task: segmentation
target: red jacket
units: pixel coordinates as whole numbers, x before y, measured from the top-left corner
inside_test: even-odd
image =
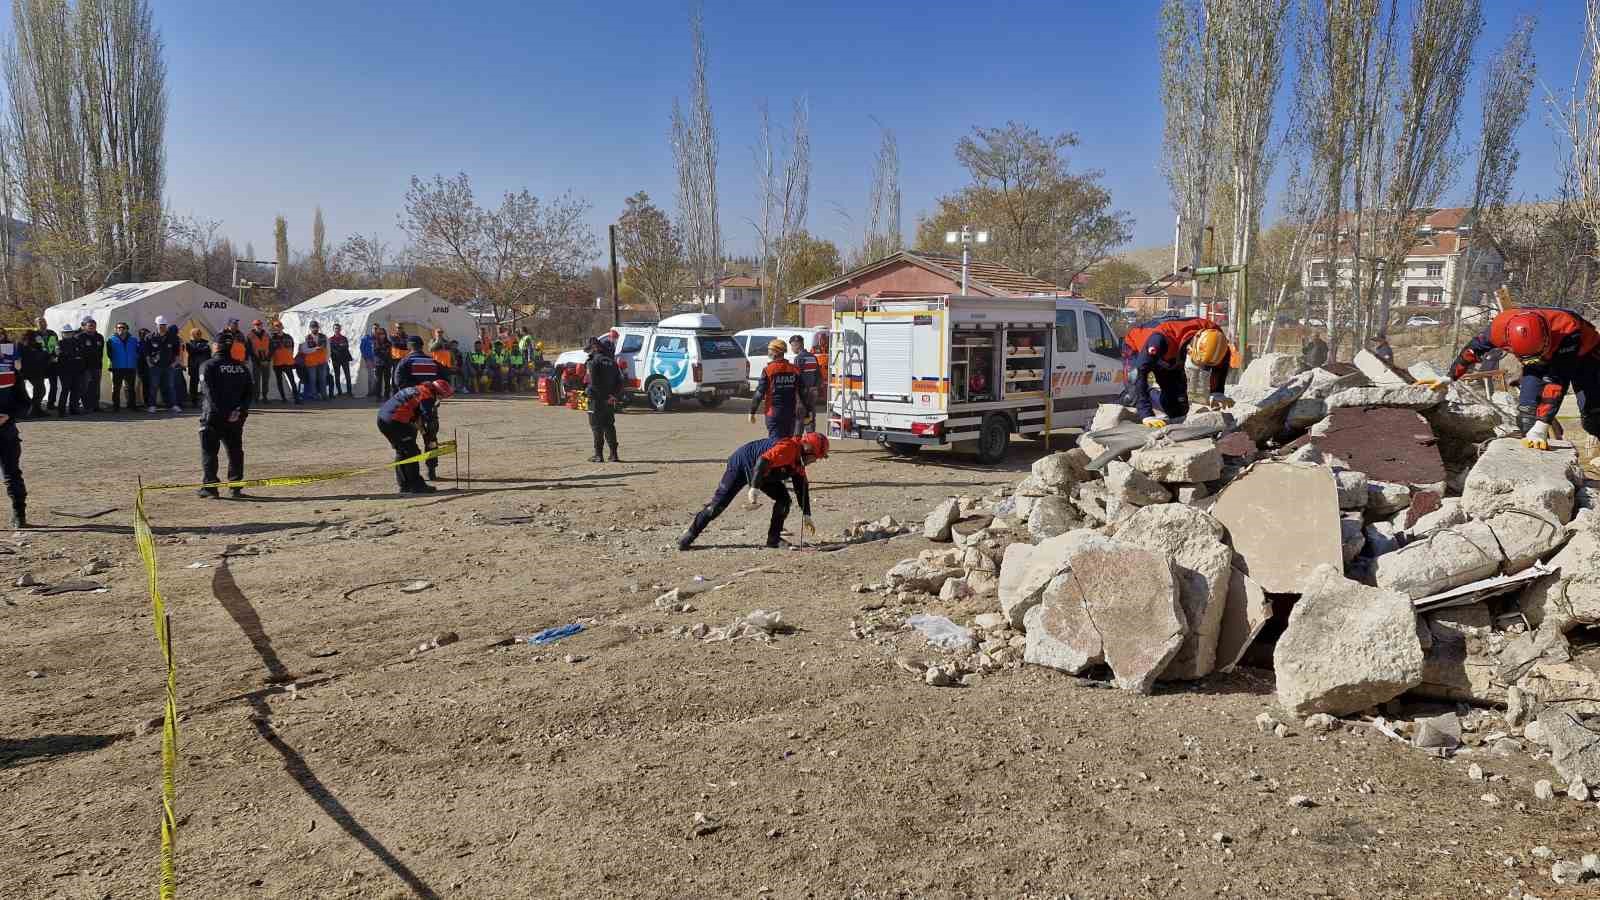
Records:
[[[1525,431],[1536,421],[1553,422],[1569,388],[1580,367],[1600,366],[1600,331],[1581,317],[1562,309],[1524,307],[1502,311],[1492,321],[1488,329],[1474,337],[1460,352],[1451,366],[1450,377],[1458,380],[1494,348],[1509,350],[1506,332],[1510,320],[1518,314],[1533,313],[1544,319],[1552,335],[1552,355],[1547,361],[1524,364],[1519,389],[1519,424]]]

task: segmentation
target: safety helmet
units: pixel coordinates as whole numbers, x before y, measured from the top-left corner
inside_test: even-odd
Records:
[[[1507,349],[1524,362],[1536,362],[1545,360],[1550,354],[1551,334],[1547,323],[1543,317],[1534,312],[1522,312],[1511,317],[1506,324],[1504,337]]]
[[[786,353],[788,348],[787,342],[780,338],[774,338],[769,342],[768,349],[769,353]]]
[[[443,399],[452,396],[454,392],[452,386],[446,381],[441,379],[432,381],[427,383],[436,398]]]
[[[1189,347],[1189,359],[1195,365],[1201,367],[1210,367],[1218,365],[1228,357],[1228,342],[1220,330],[1213,328],[1208,328],[1199,332],[1191,341]]]
[[[543,342],[536,342],[534,346],[536,350],[543,352],[544,346]]]
[[[803,450],[817,459],[823,459],[828,456],[829,448],[829,441],[826,435],[815,432],[803,434],[799,439]]]

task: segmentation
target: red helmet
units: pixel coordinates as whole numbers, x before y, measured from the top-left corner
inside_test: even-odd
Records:
[[[817,459],[823,459],[828,456],[829,448],[829,442],[827,437],[821,433],[811,432],[803,435],[799,438],[803,450]]]
[[[446,380],[435,380],[427,383],[432,390],[435,397],[441,399],[448,398],[453,395],[453,388]]]
[[[1506,323],[1504,336],[1505,346],[1514,355],[1526,362],[1545,360],[1550,354],[1551,333],[1547,323],[1543,317],[1533,312],[1522,312],[1511,317]]]

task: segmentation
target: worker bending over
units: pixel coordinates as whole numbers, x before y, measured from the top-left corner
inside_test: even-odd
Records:
[[[453,390],[445,380],[436,380],[412,386],[400,388],[381,406],[377,419],[378,428],[394,449],[397,460],[404,460],[422,454],[417,442],[417,436],[425,414],[424,408],[453,395]],[[417,462],[411,462],[395,467],[395,474],[400,493],[433,493],[438,489],[422,480]]]
[[[1593,435],[1600,435],[1600,332],[1584,319],[1563,309],[1522,307],[1503,311],[1459,352],[1446,379],[1426,379],[1418,382],[1442,390],[1498,350],[1512,353],[1523,363],[1518,404],[1518,427],[1524,431],[1523,444],[1532,449],[1548,450],[1550,438],[1562,436],[1556,418],[1569,387],[1575,389],[1584,430]]]
[[[1184,358],[1209,373],[1209,401],[1214,408],[1226,408],[1233,405],[1223,392],[1230,365],[1230,346],[1219,326],[1207,318],[1191,317],[1149,323],[1131,328],[1124,340],[1123,355],[1134,403],[1143,425],[1158,429],[1184,418],[1189,410],[1188,387]],[[1149,382],[1153,378],[1157,387],[1152,391]]]
[[[798,438],[790,436],[754,440],[740,447],[730,456],[723,476],[710,502],[701,509],[678,542],[679,550],[688,550],[705,528],[726,510],[742,487],[747,487],[750,503],[756,504],[756,491],[764,493],[774,501],[767,537],[767,547],[780,547],[783,526],[791,507],[791,499],[784,483],[786,479],[791,482],[802,511],[802,545],[806,536],[814,535],[806,466],[828,457],[829,443],[826,436],[813,431]]]
[[[805,417],[812,414],[811,400],[802,389],[801,371],[784,359],[789,345],[780,338],[774,338],[768,345],[769,362],[760,375],[749,415],[749,422],[754,422],[757,411],[764,411],[768,438],[788,437],[794,434],[799,409],[803,408]]]
[[[436,359],[423,351],[423,339],[419,334],[408,337],[409,353],[395,365],[393,380],[396,390],[441,380],[447,380]],[[438,446],[438,437],[440,425],[437,406],[432,400],[422,403],[420,423],[424,449],[431,450]],[[436,457],[427,461],[428,480],[436,480],[438,462]]]

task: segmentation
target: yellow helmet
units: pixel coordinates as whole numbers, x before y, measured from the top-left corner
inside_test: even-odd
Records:
[[[1221,330],[1209,328],[1199,332],[1189,344],[1189,360],[1198,367],[1213,367],[1223,362],[1228,357],[1229,345]]]
[[[769,343],[768,348],[769,354],[773,353],[782,354],[786,353],[788,349],[788,343],[780,338],[774,338]]]

